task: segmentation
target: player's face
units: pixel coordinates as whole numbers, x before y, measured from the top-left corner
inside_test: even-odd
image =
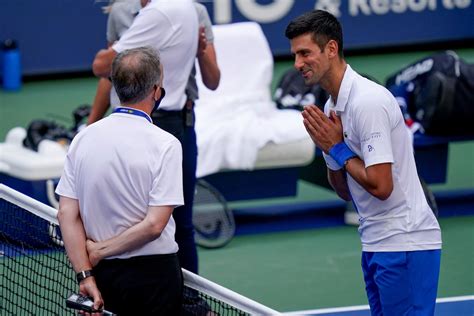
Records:
[[[320,83],[321,79],[325,76],[329,68],[329,60],[327,54],[328,49],[321,51],[320,47],[314,42],[310,33],[305,33],[290,40],[292,53],[295,57],[294,67],[299,70],[303,77],[306,85],[312,85]]]

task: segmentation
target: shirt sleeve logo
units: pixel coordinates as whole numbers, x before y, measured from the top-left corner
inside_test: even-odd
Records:
[[[371,152],[374,150],[375,150],[373,146],[369,145],[368,146],[368,151]]]

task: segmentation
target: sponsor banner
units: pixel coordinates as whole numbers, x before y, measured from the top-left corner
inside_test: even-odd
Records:
[[[321,9],[329,11],[338,17],[342,23],[344,32],[344,43],[346,49],[374,48],[470,39],[474,39],[474,29],[473,25],[474,7],[471,0],[203,0],[202,2],[207,8],[212,19],[215,24],[224,24],[250,20],[260,23],[269,41],[272,50],[275,55],[289,55],[289,44],[284,34],[287,24],[295,17],[307,11],[315,9]]]

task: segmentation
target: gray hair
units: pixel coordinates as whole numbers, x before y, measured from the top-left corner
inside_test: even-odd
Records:
[[[119,98],[122,104],[130,104],[137,103],[144,100],[154,86],[160,83],[162,73],[160,58],[158,52],[149,46],[125,50],[116,56],[112,64],[111,80]]]

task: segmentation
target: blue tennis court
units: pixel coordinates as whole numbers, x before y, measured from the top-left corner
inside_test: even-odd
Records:
[[[450,316],[454,315],[461,316],[472,316],[474,313],[474,296],[462,296],[458,297],[444,298],[437,299],[437,303],[435,312],[435,316]],[[339,316],[371,316],[368,304],[361,306],[355,306],[332,308],[309,310],[291,312],[284,315],[316,315]]]

